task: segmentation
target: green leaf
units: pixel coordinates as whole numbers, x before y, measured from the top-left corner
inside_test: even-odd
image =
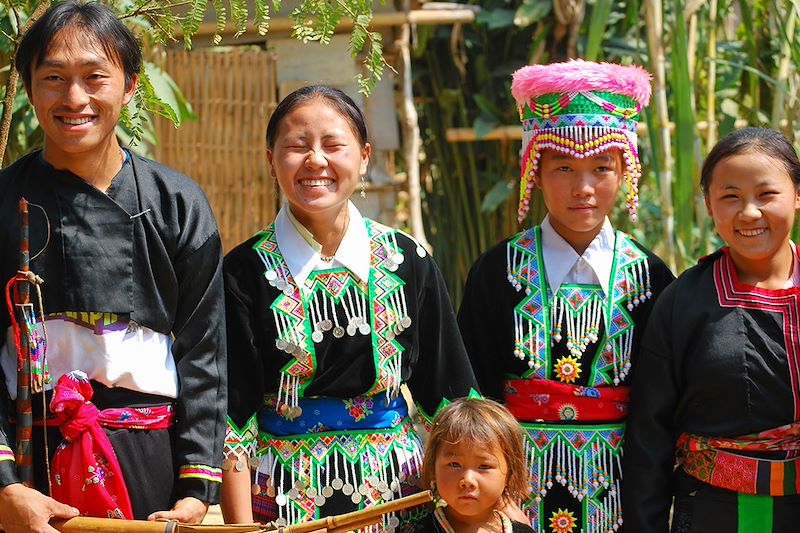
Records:
[[[491,115],[482,112],[475,120],[473,123],[473,128],[475,131],[476,138],[481,139],[499,125],[499,121]]]
[[[592,61],[597,60],[600,47],[609,19],[613,2],[612,0],[596,0],[594,7],[592,8],[591,17],[589,24],[589,31],[586,43],[585,59]]]
[[[488,213],[493,212],[501,205],[509,199],[516,189],[516,185],[515,181],[510,181],[502,180],[495,183],[493,187],[487,192],[482,201],[480,209],[481,213]]]
[[[473,95],[473,99],[478,107],[483,113],[499,120],[503,115],[503,113],[495,103],[490,100],[482,94],[478,93]]]
[[[518,28],[525,28],[539,21],[551,13],[553,3],[549,0],[525,0],[517,9],[514,15],[513,22]]]
[[[739,103],[729,98],[725,98],[720,104],[720,108],[724,114],[733,117],[739,117]]]
[[[514,11],[507,9],[493,9],[481,11],[478,15],[475,22],[486,24],[490,30],[494,30],[508,27],[513,25],[515,15]]]

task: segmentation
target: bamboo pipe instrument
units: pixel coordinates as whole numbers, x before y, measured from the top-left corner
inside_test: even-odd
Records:
[[[313,533],[318,530],[325,530],[329,533],[349,531],[377,522],[382,515],[425,504],[432,501],[431,491],[424,491],[409,496],[342,515],[331,516],[308,522],[286,526],[282,528],[271,530],[271,532],[296,533]]]
[[[18,356],[21,364],[17,373],[16,420],[16,440],[15,461],[19,478],[23,485],[30,487],[33,485],[33,465],[31,445],[32,427],[31,380],[31,364],[29,340],[29,334],[26,321],[21,306],[30,304],[30,283],[26,280],[21,280],[19,284],[19,288],[15,301],[19,327],[19,352]],[[29,272],[29,229],[28,202],[22,197],[19,202],[20,236],[19,259],[19,270],[22,274]]]
[[[202,525],[194,525],[182,524],[176,521],[159,521],[127,520],[87,517],[77,517],[65,520],[52,519],[51,524],[54,528],[62,533],[186,533],[195,531],[209,533],[246,533],[263,531],[263,527],[259,524]]]
[[[235,533],[341,533],[365,527],[378,522],[382,515],[422,505],[433,501],[430,490],[419,493],[342,515],[331,516],[316,520],[277,528],[273,525],[249,524],[207,525],[195,525],[181,524],[175,521],[156,521],[126,520],[86,517],[77,517],[65,520],[53,519],[50,524],[61,533]]]

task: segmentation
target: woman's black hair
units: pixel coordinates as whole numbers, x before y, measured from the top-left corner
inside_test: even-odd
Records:
[[[285,97],[277,106],[271,116],[266,131],[266,142],[269,149],[273,148],[281,121],[290,112],[297,107],[315,98],[323,98],[341,114],[349,123],[361,146],[365,146],[367,142],[367,133],[366,122],[362,112],[351,98],[341,90],[324,85],[310,85],[296,90]]]
[[[730,133],[720,140],[709,153],[702,166],[700,183],[705,195],[709,190],[713,171],[717,164],[725,158],[750,152],[758,152],[781,162],[797,188],[800,187],[800,161],[794,148],[785,135],[778,131],[766,128],[748,127]]]
[[[81,31],[94,37],[101,46],[108,59],[118,64],[124,72],[126,90],[130,87],[131,79],[140,71],[142,63],[142,55],[140,46],[132,32],[121,22],[109,8],[104,5],[94,2],[82,4],[72,0],[56,4],[49,8],[41,18],[34,23],[21,41],[15,57],[15,62],[26,87],[30,87],[33,68],[45,59],[54,38],[58,32],[71,26],[77,26]]]

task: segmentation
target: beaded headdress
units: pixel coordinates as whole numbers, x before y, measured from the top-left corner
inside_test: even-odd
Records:
[[[640,67],[572,60],[567,62],[523,67],[513,74],[511,92],[516,101],[523,128],[523,146],[518,219],[521,223],[528,211],[531,193],[542,150],[550,149],[578,158],[588,157],[613,149],[619,149],[623,155],[625,166],[623,177],[626,184],[626,203],[631,219],[635,221],[638,204],[638,181],[641,176],[641,165],[638,157],[636,128],[640,110],[648,104],[651,93],[650,74]]]

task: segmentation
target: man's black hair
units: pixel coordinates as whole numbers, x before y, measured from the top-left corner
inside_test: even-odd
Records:
[[[26,87],[30,88],[32,72],[33,68],[45,59],[53,39],[60,30],[76,25],[81,31],[94,37],[100,45],[109,60],[118,64],[124,70],[126,90],[130,87],[131,80],[140,70],[142,63],[142,55],[140,46],[133,34],[115,15],[109,8],[96,2],[82,3],[71,0],[56,4],[49,8],[41,18],[34,23],[21,41],[15,57],[16,66]]]

